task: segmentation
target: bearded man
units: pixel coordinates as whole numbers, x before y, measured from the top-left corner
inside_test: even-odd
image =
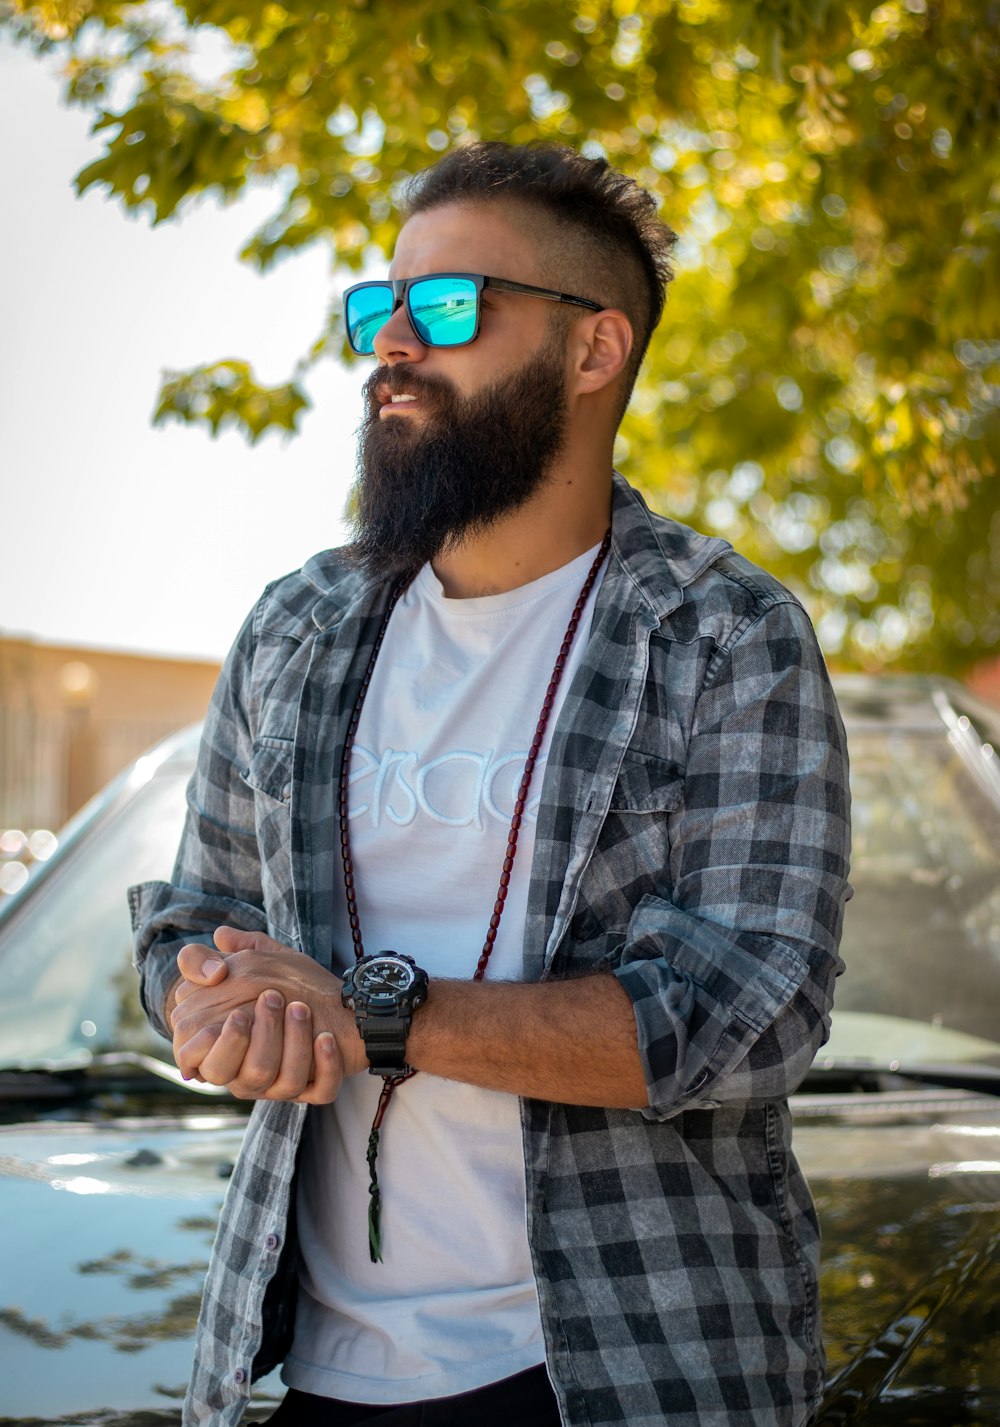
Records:
[[[673,238],[644,191],[605,164],[557,147],[462,146],[414,182],[388,280],[359,284],[344,297],[351,345],[379,360],[367,385],[352,547],[323,553],[263,593],[225,665],[207,722],[174,880],[133,890],[143,1003],[185,1072],[257,1101],[229,1188],[206,1287],[185,1423],[237,1424],[256,1378],[279,1363],[289,1391],[273,1423],[569,1427],[800,1427],[816,1412],[822,1385],[815,1212],[791,1150],[788,1101],[828,1031],[848,863],[847,765],[842,727],[810,622],[792,595],[721,542],[654,515],[611,465],[614,436],[665,296]]]

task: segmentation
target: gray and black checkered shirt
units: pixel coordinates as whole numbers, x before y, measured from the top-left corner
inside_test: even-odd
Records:
[[[612,548],[587,646],[555,728],[539,809],[524,946],[526,981],[610,969],[633,999],[649,1107],[625,1112],[524,1100],[522,1110],[529,1236],[551,1377],[566,1427],[800,1427],[817,1408],[824,1370],[817,1297],[818,1228],[808,1190],[791,1151],[788,1101],[827,1034],[848,876],[849,801],[844,731],[810,622],[790,593],[723,543],[651,514],[637,493],[615,476]],[[331,551],[269,587],[247,621],[225,665],[208,717],[173,884],[151,883],[131,891],[144,1005],[159,1030],[179,947],[224,923],[261,931],[337,970],[350,949],[333,947],[334,900],[341,896],[335,793],[345,729],[389,593]],[[258,1101],[229,1187],[206,1284],[185,1424],[236,1425],[249,1399],[251,1380],[281,1361],[290,1343],[296,1293],[295,1160],[306,1107]]]

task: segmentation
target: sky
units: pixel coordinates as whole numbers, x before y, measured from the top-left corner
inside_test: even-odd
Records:
[[[289,380],[296,361],[318,334],[339,278],[331,273],[329,251],[317,247],[288,259],[263,278],[236,257],[242,243],[279,205],[275,189],[260,189],[226,209],[209,200],[155,229],[92,189],[78,199],[71,184],[77,172],[101,153],[87,112],[61,104],[56,61],[0,41],[0,634],[54,643],[208,659],[221,659],[264,585],[347,535],[342,515],[353,472],[363,370],[322,362],[305,381],[313,405],[290,442],[272,432],[252,447],[234,430],[213,438],[200,427],[150,425],[162,373],[235,356],[251,361],[258,379],[269,384]]]

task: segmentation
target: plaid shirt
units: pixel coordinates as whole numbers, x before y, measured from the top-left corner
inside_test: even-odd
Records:
[[[791,594],[725,544],[650,513],[637,493],[615,475],[612,549],[587,646],[555,729],[540,802],[524,946],[524,979],[558,978],[600,968],[613,973],[632,998],[650,1103],[633,1111],[522,1101],[528,1227],[549,1368],[565,1426],[799,1427],[818,1406],[824,1370],[817,1297],[818,1227],[807,1187],[791,1151],[788,1102],[828,1032],[848,867],[849,803],[844,732],[810,622]],[[345,729],[389,593],[330,551],[266,589],[229,655],[208,717],[173,884],[151,883],[131,890],[144,1007],[159,1030],[178,948],[226,923],[266,933],[330,968],[339,862],[335,794]],[[227,1194],[203,1301],[185,1424],[236,1425],[249,1399],[251,1380],[281,1361],[290,1343],[296,1293],[295,1160],[306,1107],[258,1101]]]

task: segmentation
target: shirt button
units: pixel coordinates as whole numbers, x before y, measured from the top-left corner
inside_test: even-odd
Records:
[[[234,1373],[234,1382],[238,1385],[242,1385],[246,1382],[247,1374],[245,1369],[241,1367],[236,1369]]]
[[[268,1250],[274,1252],[279,1246],[280,1240],[277,1234],[272,1232],[267,1235],[265,1243]]]

